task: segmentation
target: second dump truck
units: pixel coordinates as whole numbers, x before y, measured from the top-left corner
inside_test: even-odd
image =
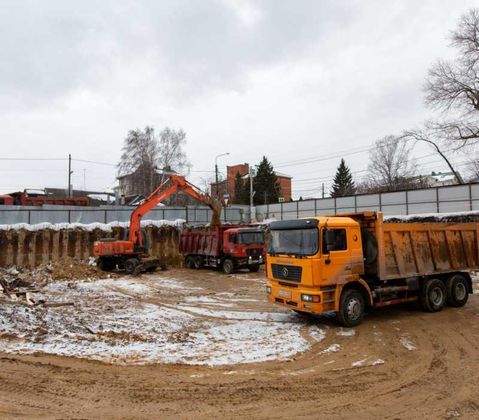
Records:
[[[361,322],[368,308],[385,306],[416,300],[426,311],[435,312],[440,310],[446,305],[457,307],[465,305],[472,290],[472,282],[469,270],[479,269],[479,223],[473,222],[460,223],[425,222],[384,222],[382,212],[364,212],[327,217],[319,217],[273,222],[270,226],[270,236],[267,257],[267,292],[269,301],[302,313],[319,314],[332,311],[337,314],[340,322],[346,326],[354,326]]]
[[[185,256],[185,264],[187,268],[198,268],[207,267],[220,268],[227,274],[231,274],[235,269],[247,268],[253,272],[257,272],[261,265],[265,263],[264,230],[258,227],[241,225],[222,225],[213,227],[195,227],[184,230],[180,235],[180,252]]]

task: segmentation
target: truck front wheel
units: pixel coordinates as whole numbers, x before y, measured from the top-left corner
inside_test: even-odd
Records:
[[[225,259],[222,265],[223,272],[226,274],[232,274],[234,270],[234,264],[232,260],[230,259]]]
[[[421,298],[421,302],[422,306],[426,311],[431,312],[437,312],[441,310],[445,306],[446,300],[446,287],[443,281],[436,279],[428,279],[424,285]]]
[[[250,272],[258,272],[260,268],[260,265],[258,264],[253,264],[248,267]]]
[[[360,324],[365,314],[365,302],[363,297],[361,293],[354,289],[348,289],[342,293],[340,303],[340,307],[338,315],[340,323],[346,327],[350,327],[355,326]]]
[[[462,275],[456,274],[447,279],[446,284],[446,298],[448,306],[457,307],[461,307],[465,305],[468,299],[469,292],[468,291],[469,289],[467,280]]]

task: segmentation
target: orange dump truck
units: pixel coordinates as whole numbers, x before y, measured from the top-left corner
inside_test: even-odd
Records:
[[[458,307],[465,305],[472,290],[472,283],[469,270],[479,269],[479,222],[384,222],[382,212],[364,212],[327,217],[319,217],[273,222],[270,226],[270,234],[267,258],[267,292],[269,301],[298,312],[318,314],[334,311],[343,325],[352,326],[359,324],[368,308],[413,301],[417,301],[425,311],[435,312],[440,310],[446,305]]]

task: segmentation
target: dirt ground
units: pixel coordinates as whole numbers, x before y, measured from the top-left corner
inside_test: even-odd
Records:
[[[170,270],[134,278],[117,278],[98,280],[53,282],[41,293],[52,302],[75,298],[75,306],[22,311],[17,304],[0,304],[0,418],[11,418],[274,418],[475,418],[479,417],[479,295],[473,295],[463,309],[448,308],[437,314],[422,313],[413,306],[391,307],[370,313],[361,326],[343,330],[332,317],[307,318],[270,305],[264,300],[265,273],[240,273],[230,276],[206,270]]]

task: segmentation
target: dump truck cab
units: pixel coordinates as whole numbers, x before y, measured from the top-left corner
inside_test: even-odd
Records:
[[[315,217],[304,219],[275,222],[271,224],[267,263],[267,272],[268,282],[267,289],[269,301],[300,312],[321,313],[338,310],[339,297],[343,288],[351,286],[359,290],[370,301],[370,290],[360,277],[364,272],[364,262],[360,226],[358,222],[348,217]]]
[[[254,228],[241,228],[235,227],[224,231],[223,236],[223,249],[224,253],[229,255],[234,258],[239,259],[254,260],[254,262],[259,264],[264,262],[265,253],[264,246],[264,233],[262,230]]]

